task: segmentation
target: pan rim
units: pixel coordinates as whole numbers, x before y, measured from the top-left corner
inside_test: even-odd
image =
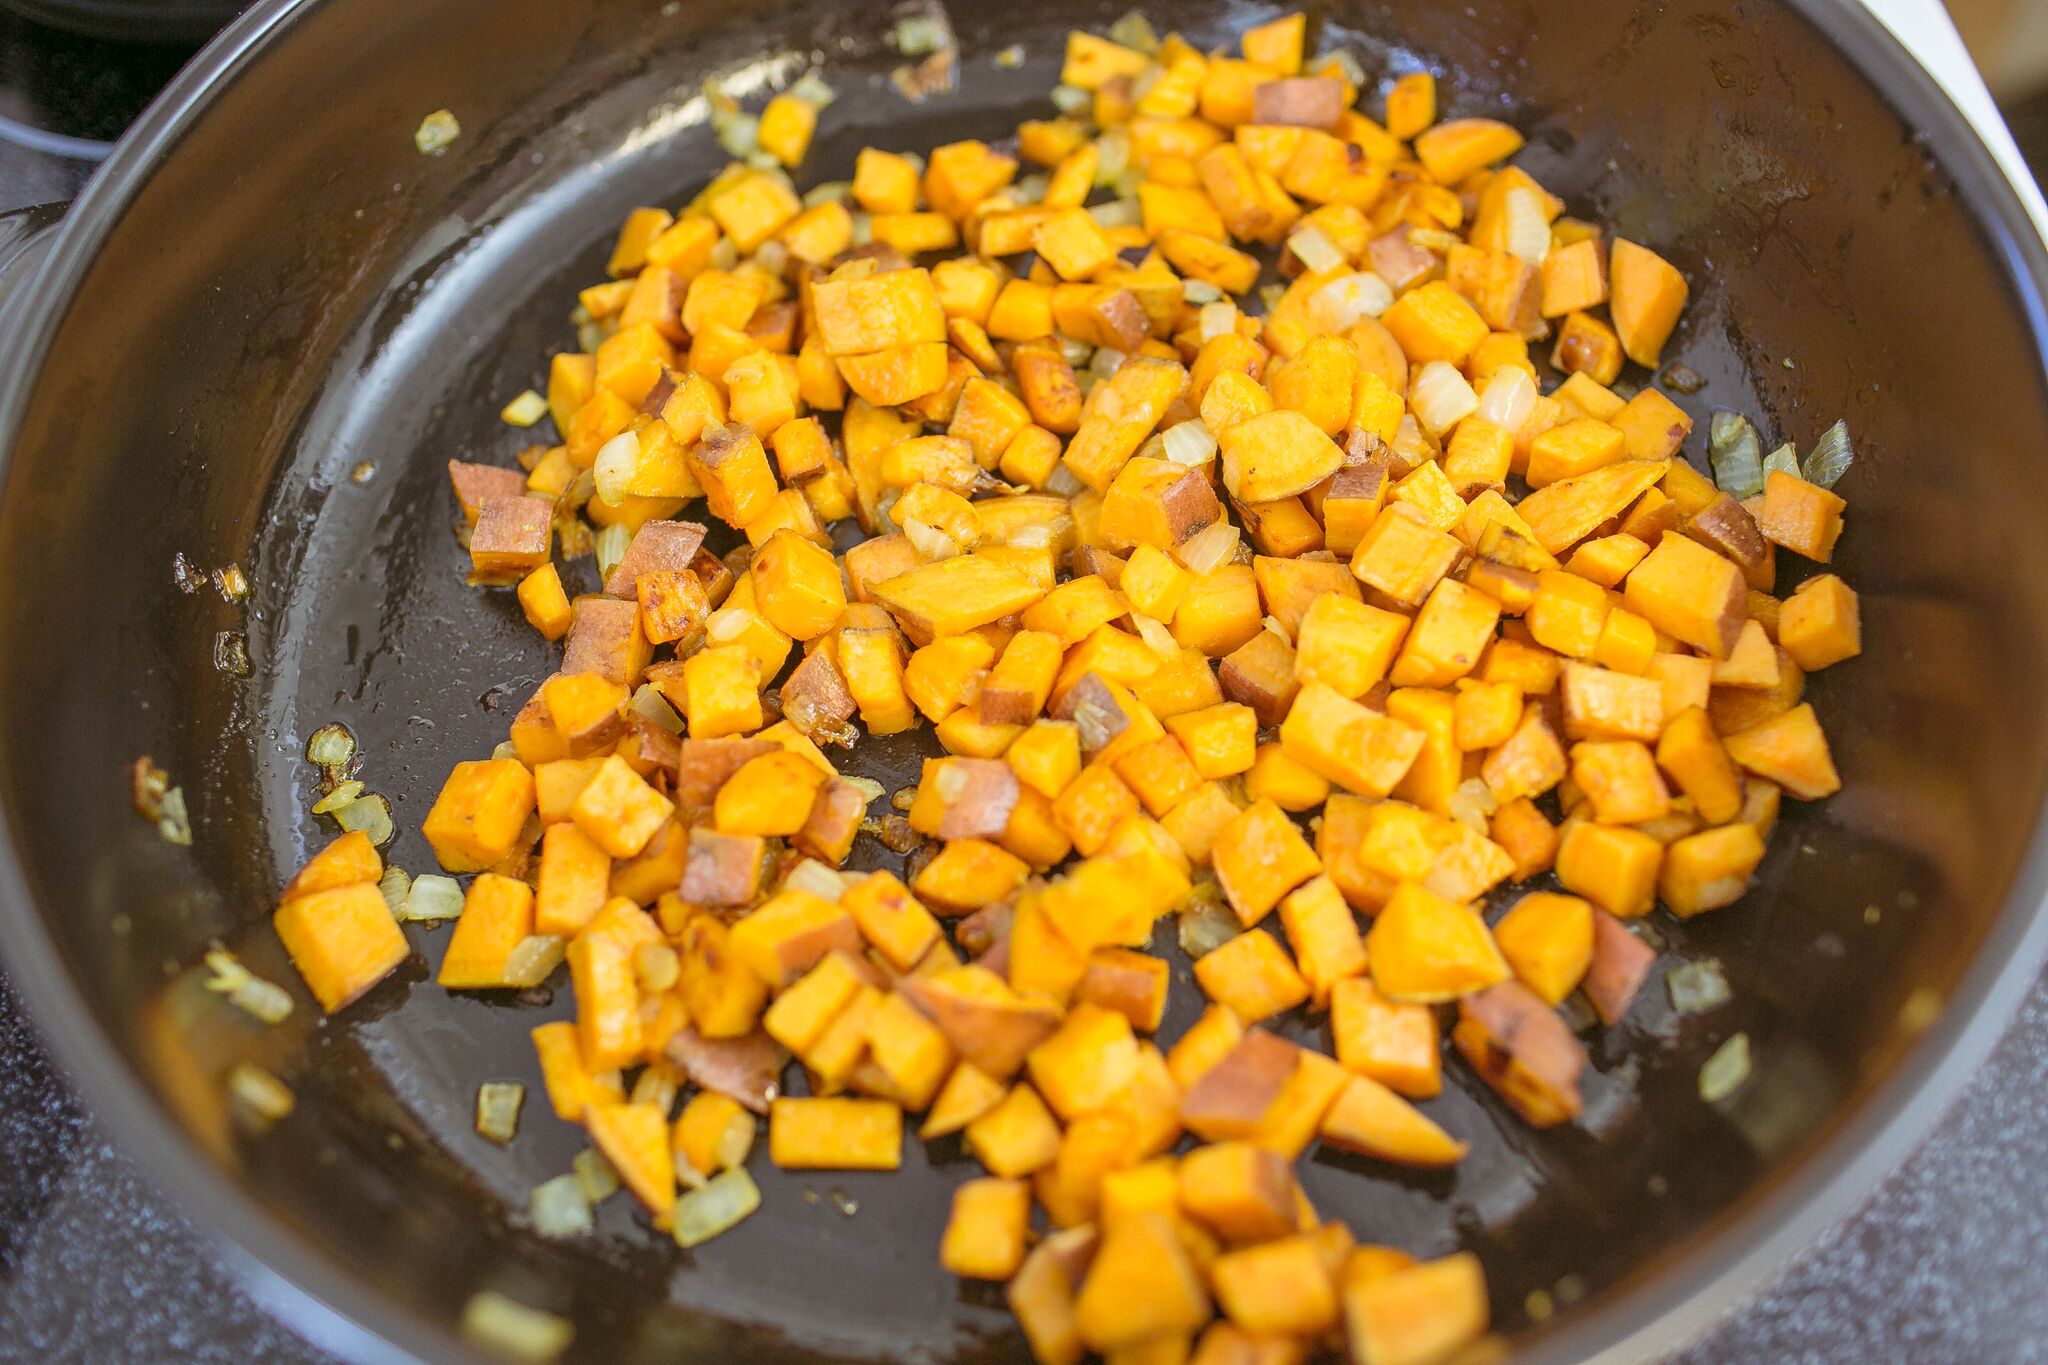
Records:
[[[1917,1148],[1971,1079],[2013,1018],[2048,954],[2048,806],[2044,808],[2003,905],[1936,1021],[1816,1150],[1673,1258],[1613,1299],[1579,1313],[1519,1353],[1524,1365],[1609,1365],[1661,1356],[1701,1336],[1859,1202]],[[328,1351],[356,1360],[483,1358],[440,1324],[384,1296],[246,1193],[177,1125],[103,1032],[74,982],[32,898],[4,802],[0,805],[0,957],[40,1036],[106,1130],[233,1266],[244,1287],[294,1329]],[[91,261],[154,168],[235,74],[323,0],[263,0],[228,27],[179,74],[122,140],[66,218],[36,276],[24,286],[19,327],[0,342],[0,489],[43,349]],[[1894,34],[1860,0],[1782,0],[1845,58],[1922,139],[1996,257],[2048,377],[2048,249],[2015,189],[1964,114]]]

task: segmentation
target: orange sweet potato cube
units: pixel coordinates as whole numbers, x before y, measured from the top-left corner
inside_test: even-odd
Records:
[[[1367,955],[1351,910],[1333,882],[1326,876],[1316,876],[1289,894],[1280,904],[1280,917],[1313,1003],[1319,1006],[1328,1004],[1333,989],[1344,980],[1358,976],[1367,970]],[[1241,1009],[1236,1012],[1247,1019],[1252,1018]]]
[[[1021,1266],[1025,1256],[1031,1204],[1031,1188],[1023,1180],[989,1177],[967,1181],[956,1189],[940,1250],[940,1262],[948,1272],[966,1278],[1003,1281],[1011,1278]]]
[[[1497,944],[1519,980],[1544,1001],[1556,1007],[1575,989],[1591,964],[1594,948],[1594,913],[1589,903],[1577,897],[1538,892],[1523,896],[1493,928]]]
[[[1193,974],[1208,996],[1248,1023],[1255,1023],[1305,1002],[1310,994],[1309,987],[1283,948],[1270,934],[1255,930],[1238,935],[1196,960]]]
[[[858,954],[862,937],[853,917],[841,906],[792,886],[784,889],[732,925],[729,943],[731,955],[772,988],[787,986],[834,950]]]
[[[457,763],[421,827],[443,868],[455,872],[481,872],[503,861],[516,845],[535,806],[533,775],[516,758]]]
[[[1648,913],[1655,899],[1657,874],[1665,847],[1654,838],[1637,830],[1597,824],[1586,820],[1570,820],[1565,824],[1554,865],[1560,884],[1618,917],[1631,918]]]
[[[1443,579],[1432,590],[1408,632],[1388,676],[1395,686],[1443,687],[1474,669],[1486,644],[1491,641],[1501,615],[1498,601],[1453,579]]]
[[[1324,684],[1312,682],[1302,688],[1281,727],[1281,745],[1289,755],[1336,784],[1361,795],[1380,797],[1391,792],[1415,761],[1426,739],[1422,732],[1346,698]]]
[[[1242,924],[1250,928],[1271,911],[1288,892],[1321,870],[1321,863],[1286,813],[1270,801],[1262,801],[1245,810],[1218,837],[1210,855],[1218,880]]]
[[[406,941],[375,883],[360,882],[299,895],[279,905],[272,924],[308,987],[327,1013],[334,1013],[356,999],[391,972],[410,952]]]
[[[901,1165],[902,1135],[902,1108],[889,1100],[842,1098],[778,1098],[769,1110],[770,1161],[785,1169],[830,1170],[895,1170]]]
[[[1677,916],[1688,917],[1731,904],[1743,895],[1766,848],[1755,827],[1745,823],[1733,823],[1675,840],[1666,848],[1658,878],[1658,894]]]
[[[1105,1354],[1158,1336],[1192,1334],[1210,1317],[1209,1295],[1170,1218],[1159,1213],[1140,1213],[1106,1227],[1075,1306],[1075,1320],[1082,1342]]]
[[[1343,1066],[1411,1098],[1430,1098],[1441,1092],[1441,1063],[1439,1031],[1435,1016],[1426,1004],[1388,999],[1367,977],[1359,976],[1336,982],[1330,996],[1332,1033],[1336,1055]]]
[[[1595,819],[1608,824],[1634,824],[1663,818],[1670,810],[1670,798],[1649,747],[1635,740],[1582,741],[1572,747],[1571,779],[1590,801]]]
[[[1382,509],[1359,543],[1351,561],[1352,571],[1362,582],[1406,606],[1419,607],[1438,582],[1447,575],[1465,553],[1463,546],[1452,536],[1429,525],[1423,513],[1407,503],[1393,503]]]
[[[1321,1334],[1338,1324],[1339,1303],[1333,1278],[1312,1236],[1297,1235],[1230,1251],[1217,1258],[1209,1272],[1220,1307],[1239,1326],[1255,1334],[1276,1336]]]
[[[1467,1252],[1375,1275],[1348,1271],[1342,1291],[1346,1333],[1354,1360],[1413,1364],[1452,1359],[1460,1350],[1484,1337],[1489,1321],[1489,1300],[1479,1258]]]
[[[1745,770],[1774,783],[1799,800],[1816,800],[1839,791],[1841,784],[1824,734],[1810,703],[1802,703],[1772,718],[1725,737],[1724,743],[1729,756]]]
[[[1856,656],[1861,652],[1860,612],[1857,595],[1837,575],[1827,574],[1807,580],[1782,604],[1777,625],[1777,642],[1804,671],[1811,672]]]

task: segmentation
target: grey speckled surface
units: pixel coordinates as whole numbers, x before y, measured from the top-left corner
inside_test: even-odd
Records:
[[[1912,1362],[1916,1365],[1988,1365],[2048,1360],[2048,1135],[2048,981],[2043,981],[1988,1063],[1928,1142],[1851,1217],[1800,1258],[1772,1287],[1673,1365],[1840,1365],[1847,1362]],[[0,1359],[54,1362],[173,1361],[328,1365],[329,1359],[251,1302],[205,1240],[99,1131],[56,1074],[4,982],[0,982],[0,1251]]]

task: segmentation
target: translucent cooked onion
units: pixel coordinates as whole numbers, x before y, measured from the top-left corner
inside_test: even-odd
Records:
[[[783,886],[804,891],[828,901],[836,903],[848,886],[847,880],[838,872],[813,859],[806,858],[797,864],[785,879]],[[954,766],[949,765],[941,774],[957,771]]]
[[[536,391],[529,389],[522,392],[504,406],[500,412],[500,419],[510,425],[521,428],[530,428],[549,412],[546,399]]]
[[[665,1114],[673,1107],[679,1084],[674,1074],[666,1066],[648,1066],[637,1077],[629,1095],[629,1102],[636,1105],[646,1104],[659,1109]]]
[[[1393,439],[1389,444],[1391,451],[1411,468],[1437,456],[1438,448],[1419,424],[1414,413],[1403,414]]]
[[[1442,360],[1432,360],[1423,366],[1411,386],[1410,407],[1418,422],[1433,435],[1440,436],[1477,409],[1478,397],[1465,377],[1451,364]]]
[[[1121,178],[1129,167],[1130,139],[1126,128],[1118,126],[1104,131],[1096,141],[1099,155],[1095,178],[1096,186],[1109,186]]]
[[[1746,1033],[1738,1032],[1725,1041],[1701,1068],[1698,1077],[1698,1087],[1701,1098],[1711,1103],[1729,1097],[1746,1082],[1751,1072],[1751,1052]]]
[[[1341,249],[1318,227],[1312,225],[1300,228],[1287,237],[1286,245],[1309,271],[1317,274],[1340,268],[1347,263],[1347,258]]]
[[[1175,555],[1189,572],[1199,577],[1230,561],[1237,549],[1239,541],[1238,527],[1228,522],[1217,522],[1196,533],[1175,548]]]
[[[204,961],[210,975],[205,987],[210,991],[224,995],[239,1009],[266,1024],[275,1024],[290,1016],[293,1008],[292,1000],[284,989],[251,973],[231,952],[217,944],[205,956]]]
[[[1193,467],[1205,466],[1217,453],[1217,441],[1201,419],[1191,419],[1175,424],[1162,434],[1163,457],[1175,463]]]
[[[678,1245],[687,1248],[699,1245],[735,1226],[758,1209],[761,1202],[759,1190],[744,1168],[736,1167],[712,1177],[702,1188],[688,1192],[677,1199],[674,1210],[673,1236]]]
[[[1362,89],[1366,84],[1366,76],[1358,60],[1346,49],[1338,49],[1321,54],[1321,60],[1335,69],[1336,73],[1356,89]]]
[[[598,532],[595,538],[594,550],[601,580],[608,580],[624,556],[630,545],[632,533],[624,524],[616,523]]]
[[[1141,613],[1132,612],[1130,617],[1141,640],[1164,660],[1171,660],[1178,658],[1180,651],[1179,643],[1165,623]]]
[[[1673,1008],[1685,1014],[1702,1013],[1715,1009],[1732,999],[1732,991],[1717,960],[1711,958],[1682,964],[1670,971],[1665,982]]]
[[[1533,411],[1539,396],[1533,378],[1519,366],[1505,365],[1494,372],[1479,395],[1474,414],[1501,427],[1512,434],[1519,431]]]
[[[658,994],[671,988],[679,977],[680,959],[675,950],[665,943],[641,944],[634,954],[634,968],[636,979],[643,992]]]
[[[1475,777],[1465,781],[1451,793],[1448,803],[1450,816],[1482,836],[1489,834],[1489,818],[1499,807],[1490,787],[1481,779]]]
[[[481,1083],[477,1093],[474,1126],[478,1135],[501,1145],[509,1143],[516,1134],[520,1110],[527,1090],[521,1082],[493,1082]]]
[[[307,761],[323,767],[339,767],[349,762],[355,754],[357,746],[355,738],[347,726],[336,721],[321,726],[309,737],[306,748]]]
[[[1090,359],[1088,369],[1099,378],[1108,378],[1114,376],[1128,358],[1125,352],[1107,346],[1098,348]]]
[[[638,434],[628,430],[611,438],[599,448],[592,470],[595,494],[609,504],[620,505],[630,494],[631,485],[639,466],[640,448]]]
[[[1069,365],[1081,369],[1086,369],[1095,347],[1086,342],[1061,335],[1058,339],[1063,357]]]
[[[565,1174],[551,1179],[535,1187],[529,1197],[529,1219],[535,1231],[544,1237],[559,1239],[586,1235],[594,1229],[594,1221],[590,1205],[573,1174]]]
[[[360,797],[335,813],[334,818],[345,831],[364,833],[374,846],[380,847],[389,842],[396,833],[387,799],[380,795],[372,793]]]
[[[387,866],[379,883],[379,889],[393,917],[402,920],[404,907],[411,890],[412,878],[402,868],[392,865]]]
[[[1847,471],[1853,461],[1853,449],[1845,420],[1838,420],[1822,434],[1804,460],[1802,470],[1804,479],[1823,488],[1832,488]]]
[[[962,553],[962,547],[945,533],[915,517],[906,517],[901,524],[903,534],[920,555],[930,562],[952,558]]]
[[[428,114],[417,127],[414,136],[415,148],[423,155],[441,156],[459,136],[461,131],[459,123],[451,111],[444,108]]]
[[[714,1163],[722,1171],[742,1168],[751,1151],[757,1135],[757,1126],[754,1117],[748,1113],[736,1113],[728,1121],[714,1145]]]
[[[814,186],[803,194],[801,201],[805,208],[814,208],[827,202],[844,201],[851,197],[852,189],[852,182],[842,180],[825,182]]]
[[[465,893],[454,878],[438,874],[425,874],[412,879],[410,888],[398,917],[405,922],[436,922],[456,918],[462,913]]]
[[[1786,442],[1764,457],[1762,467],[1765,476],[1774,471],[1783,473],[1796,478],[1802,476],[1795,447],[1790,442]]]
[[[1203,956],[1235,938],[1242,930],[1242,924],[1214,881],[1199,883],[1183,903],[1178,914],[1177,937],[1180,946],[1192,959]]]
[[[1523,186],[1508,190],[1504,200],[1506,250],[1532,265],[1540,265],[1548,253],[1551,245],[1551,232],[1541,196],[1534,190]]]
[[[1235,330],[1239,314],[1237,307],[1225,298],[1201,306],[1198,315],[1198,329],[1201,340],[1206,342]]]
[[[1009,194],[1019,207],[1028,207],[1041,203],[1050,183],[1050,176],[1040,173],[1021,177],[1010,186]]]
[[[1050,101],[1060,113],[1070,115],[1079,114],[1091,108],[1093,100],[1092,93],[1081,88],[1063,84],[1054,85],[1049,95]]]
[[[1717,410],[1711,414],[1709,426],[1709,459],[1715,482],[1722,492],[1739,499],[1750,498],[1763,490],[1764,476],[1760,438],[1754,427],[1745,417],[1731,411]]]
[[[519,942],[508,955],[504,972],[505,986],[524,989],[542,984],[565,959],[566,939],[557,935],[530,935]]]
[[[1183,299],[1187,303],[1198,307],[1210,303],[1222,300],[1225,296],[1222,290],[1210,282],[1198,279],[1188,279],[1183,282]]]
[[[295,1108],[295,1096],[288,1086],[267,1070],[250,1062],[236,1063],[229,1073],[226,1082],[229,1095],[250,1122],[256,1126],[266,1128],[288,1116]]]
[[[519,759],[517,746],[508,740],[499,742],[493,749],[491,756],[492,760]]]
[[[600,1203],[619,1189],[619,1179],[615,1169],[602,1153],[592,1147],[578,1153],[572,1160],[572,1168],[587,1201],[594,1205]]]
[[[1142,223],[1142,209],[1138,200],[1131,197],[1120,197],[1108,202],[1090,207],[1088,211],[1100,227],[1107,229],[1136,226]],[[1116,184],[1121,191],[1125,183],[1121,176]]]
[[[351,779],[338,784],[312,806],[313,814],[335,814],[357,800],[364,792],[364,782]]]
[[[886,790],[881,783],[870,778],[855,776],[842,776],[841,780],[854,786],[861,791],[866,800],[870,804],[884,795]]]
[[[574,1338],[573,1325],[563,1317],[527,1307],[495,1291],[487,1290],[476,1294],[466,1303],[461,1320],[461,1332],[471,1343],[524,1365],[543,1365],[556,1359]]]
[[[673,734],[681,734],[685,724],[673,706],[660,691],[651,684],[642,684],[634,693],[631,703],[631,710],[657,726]]]
[[[813,70],[807,72],[790,86],[786,94],[820,110],[829,105],[836,99],[836,93],[819,72]]]
[[[1161,46],[1161,40],[1150,20],[1141,12],[1133,9],[1113,23],[1107,31],[1107,36],[1111,41],[1149,56],[1157,53]]]
[[[1330,280],[1311,295],[1306,306],[1310,321],[1320,330],[1334,332],[1347,330],[1365,317],[1377,317],[1392,305],[1394,297],[1391,288],[1377,274],[1370,272],[1354,272]]]

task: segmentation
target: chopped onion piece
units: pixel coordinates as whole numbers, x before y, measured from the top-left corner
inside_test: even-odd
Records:
[[[208,990],[227,996],[232,1004],[263,1023],[275,1024],[290,1016],[293,1006],[290,995],[280,987],[251,973],[225,948],[217,944],[205,956],[205,964],[211,974],[205,986]]]
[[[412,879],[403,869],[389,864],[379,882],[379,888],[393,917],[400,920],[405,918],[403,911],[411,891]]]
[[[598,532],[595,539],[595,548],[600,580],[608,580],[624,556],[630,545],[632,534],[628,527],[621,523],[615,523]]]
[[[398,918],[403,921],[418,922],[436,922],[456,918],[462,913],[465,893],[454,878],[438,874],[424,874],[413,879]]]
[[[529,1308],[495,1291],[487,1290],[475,1294],[466,1304],[461,1319],[461,1333],[474,1344],[526,1365],[543,1365],[556,1359],[573,1339],[574,1327],[568,1320],[540,1310]]]
[[[629,1102],[638,1105],[645,1104],[658,1108],[665,1114],[672,1108],[678,1089],[678,1082],[674,1073],[666,1065],[645,1067],[636,1079],[629,1096]]]
[[[499,418],[510,425],[521,428],[530,428],[549,412],[545,398],[535,390],[528,389],[518,395],[501,409]]]
[[[615,1169],[602,1153],[592,1147],[578,1153],[572,1160],[573,1171],[588,1202],[594,1205],[602,1202],[619,1189],[619,1179]]]
[[[852,216],[852,224],[851,241],[854,246],[869,246],[873,240],[873,224],[871,215],[865,212],[854,212]]]
[[[1047,476],[1044,485],[1044,491],[1063,497],[1071,498],[1082,491],[1083,486],[1077,476],[1063,462],[1055,466],[1051,474]]]
[[[792,869],[784,881],[785,887],[804,891],[828,901],[836,902],[847,888],[847,882],[841,873],[813,859],[805,858]],[[942,775],[958,771],[953,764],[941,770]]]
[[[1286,286],[1276,283],[1260,286],[1256,294],[1264,314],[1269,316],[1278,306],[1285,294]]]
[[[817,70],[806,71],[785,93],[820,110],[829,105],[836,99],[836,93]]]
[[[492,760],[518,759],[518,747],[508,740],[499,742],[493,749],[491,756]]]
[[[1482,836],[1489,834],[1489,818],[1499,807],[1489,785],[1477,777],[1465,780],[1452,793],[1448,802],[1450,816]]]
[[[1700,1096],[1711,1104],[1730,1096],[1748,1080],[1751,1069],[1751,1052],[1746,1033],[1738,1032],[1725,1041],[1701,1068],[1697,1078]]]
[[[378,794],[372,793],[359,797],[334,814],[334,818],[345,831],[364,833],[374,846],[381,847],[393,838],[395,830],[387,799]]]
[[[1242,932],[1242,925],[1233,909],[1225,900],[1215,882],[1205,882],[1198,885],[1183,903],[1178,914],[1177,937],[1180,947],[1192,958],[1199,958],[1228,942]]]
[[[924,12],[905,15],[899,20],[892,31],[892,41],[898,51],[907,56],[923,56],[936,51],[952,41],[951,30],[942,13]]]
[[[1194,534],[1175,548],[1174,553],[1187,570],[1198,578],[1230,561],[1237,549],[1239,538],[1238,527],[1226,521],[1219,521]]]
[[[1440,437],[1477,408],[1478,397],[1465,377],[1451,364],[1442,360],[1432,360],[1424,365],[1411,386],[1410,407],[1417,420],[1426,431]]]
[[[1217,454],[1217,441],[1201,419],[1191,419],[1176,424],[1161,434],[1164,458],[1178,464],[1194,467],[1205,465]]]
[[[1762,468],[1766,476],[1773,471],[1781,472],[1795,478],[1802,477],[1795,447],[1788,441],[1764,457]]]
[[[659,994],[673,987],[679,975],[680,959],[675,949],[664,943],[646,943],[637,948],[634,955],[634,968],[636,979],[642,991],[651,994]]]
[[[752,1114],[741,1112],[733,1115],[714,1145],[714,1161],[721,1171],[738,1169],[742,1167],[751,1151],[757,1136],[757,1124]]]
[[[1716,410],[1709,419],[1709,458],[1715,482],[1722,492],[1740,500],[1762,492],[1764,480],[1760,439],[1752,424],[1738,413]]]
[[[1823,488],[1832,488],[1847,471],[1853,460],[1853,450],[1845,420],[1838,420],[1821,435],[1803,462],[1802,475],[1806,480]]]
[[[322,767],[336,767],[347,764],[356,754],[356,740],[347,726],[338,722],[324,724],[310,736],[306,748],[306,759]]]
[[[1120,125],[1104,131],[1096,140],[1099,157],[1095,178],[1096,186],[1110,186],[1121,178],[1130,166],[1130,137],[1126,128]]]
[[[546,1181],[534,1188],[529,1198],[529,1219],[536,1233],[547,1238],[567,1238],[589,1234],[595,1227],[590,1206],[574,1174],[565,1174]]]
[[[1286,240],[1286,245],[1310,272],[1319,273],[1340,268],[1347,264],[1347,258],[1341,249],[1318,227],[1311,225],[1297,229]]]
[[[714,114],[712,122],[716,139],[723,150],[734,158],[744,159],[757,150],[759,142],[759,117],[753,114],[734,113],[722,116]]]
[[[1050,176],[1040,173],[1021,177],[1010,186],[1008,193],[1019,207],[1028,207],[1041,203],[1050,183]]]
[[[1538,192],[1525,186],[1508,189],[1504,199],[1506,250],[1533,266],[1540,265],[1548,253],[1551,243],[1551,230],[1542,199]]]
[[[673,1236],[678,1245],[687,1248],[699,1245],[737,1225],[760,1207],[760,1193],[751,1176],[740,1166],[713,1176],[703,1187],[679,1196],[674,1207]]]
[[[886,790],[880,782],[865,777],[846,775],[839,779],[859,789],[870,804],[884,795]]]
[[[1022,44],[1012,44],[996,52],[991,60],[998,69],[1014,69],[1020,67],[1025,61],[1026,53]]]
[[[1087,367],[1100,378],[1108,378],[1114,376],[1128,358],[1125,352],[1106,346],[1096,350]]]
[[[1141,613],[1131,612],[1131,619],[1142,641],[1163,659],[1173,660],[1178,658],[1180,651],[1179,643],[1165,623]]]
[[[630,709],[655,725],[671,733],[681,735],[685,724],[670,702],[651,684],[642,684],[633,695]]]
[[[1072,338],[1063,336],[1058,338],[1062,355],[1068,364],[1079,370],[1085,371],[1095,348],[1088,343]]]
[[[565,959],[566,939],[557,935],[530,935],[520,941],[507,956],[503,980],[507,987],[524,989],[542,984]]]
[[[1183,297],[1185,302],[1191,305],[1199,306],[1222,300],[1225,296],[1222,290],[1210,282],[1197,279],[1189,279],[1183,282]]]
[[[444,108],[433,112],[426,116],[417,127],[414,135],[415,147],[421,154],[439,156],[459,137],[461,129],[458,121],[451,111]]]
[[[235,677],[246,678],[252,675],[253,669],[247,637],[242,631],[220,631],[215,635],[213,653],[214,665],[217,670]]]
[[[211,577],[215,587],[225,602],[231,605],[240,604],[249,594],[249,585],[246,576],[238,564],[231,563],[212,571]]]
[[[1365,317],[1377,317],[1392,305],[1394,298],[1392,290],[1377,274],[1370,272],[1354,272],[1337,277],[1324,284],[1309,297],[1306,306],[1310,321],[1321,330],[1333,332],[1346,330]]]
[[[1135,8],[1113,23],[1107,31],[1107,36],[1111,41],[1149,56],[1157,53],[1161,46],[1161,40],[1149,19]]]
[[[1235,304],[1227,300],[1220,299],[1203,305],[1198,312],[1198,328],[1201,341],[1206,342],[1235,330],[1240,313]]]
[[[1438,448],[1419,423],[1414,412],[1404,413],[1389,447],[1410,469],[1438,455]]]
[[[1088,211],[1099,226],[1106,229],[1137,226],[1142,223],[1142,209],[1138,200],[1131,197],[1122,197],[1090,207]],[[1121,177],[1118,183],[1120,188],[1122,183]]]
[[[1684,1014],[1703,1013],[1719,1007],[1732,999],[1732,992],[1717,960],[1709,958],[1676,966],[1667,976],[1666,983],[1673,1008]]]
[[[316,814],[335,814],[355,802],[364,792],[364,782],[351,779],[340,783],[314,804],[311,811]]]
[[[475,1130],[481,1136],[500,1145],[508,1144],[516,1134],[520,1110],[527,1090],[521,1082],[493,1082],[481,1083],[476,1096]]]
[[[1091,92],[1074,86],[1059,84],[1053,87],[1049,96],[1051,102],[1060,113],[1069,115],[1078,114],[1092,107],[1093,97]]]
[[[903,533],[916,551],[928,561],[937,561],[952,558],[962,553],[962,546],[943,532],[916,517],[906,517],[901,524]]]
[[[851,197],[852,189],[852,181],[841,180],[821,183],[813,187],[802,196],[801,202],[805,208],[814,208],[825,203],[835,201],[844,201]]]
[[[1479,395],[1474,414],[1502,428],[1511,434],[1518,432],[1527,421],[1539,397],[1533,378],[1519,366],[1505,365],[1491,375]]]
[[[637,433],[629,430],[612,437],[599,448],[592,471],[595,494],[609,504],[619,505],[628,497],[640,461],[640,447]]]
[[[226,1078],[229,1095],[240,1107],[246,1119],[260,1129],[266,1128],[289,1115],[295,1107],[295,1097],[289,1087],[264,1068],[248,1062],[240,1062],[233,1067]]]
[[[1356,89],[1362,89],[1366,84],[1366,76],[1358,60],[1346,49],[1337,49],[1321,54],[1321,60],[1334,67],[1338,75]]]

